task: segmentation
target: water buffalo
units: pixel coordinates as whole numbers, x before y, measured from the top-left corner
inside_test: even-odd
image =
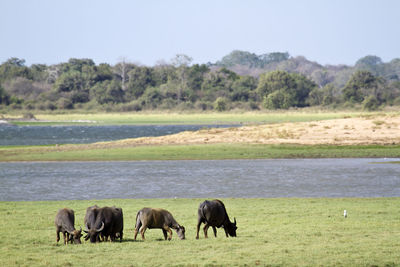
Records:
[[[72,209],[64,208],[65,209],[60,209],[56,215],[55,219],[56,233],[57,237],[56,241],[59,242],[60,238],[59,233],[62,232],[64,238],[64,242],[65,246],[70,240],[71,243],[80,244],[81,242],[80,237],[81,239],[82,234],[81,233],[82,229],[78,230],[75,229],[74,225],[75,219],[74,212]]]
[[[134,239],[136,240],[138,232],[140,231],[141,236],[144,241],[145,239],[144,234],[147,228],[151,229],[158,228],[162,229],[164,236],[165,240],[167,240],[167,232],[169,233],[168,240],[172,240],[172,233],[171,228],[175,230],[177,234],[180,239],[185,239],[185,228],[177,223],[173,217],[171,213],[163,209],[144,208],[139,210],[136,217],[136,223]]]
[[[87,212],[85,216],[85,231],[87,235],[84,240],[90,240],[91,243],[100,242],[100,236],[102,240],[108,241],[108,237],[111,241],[115,241],[116,238],[119,238],[122,242],[123,234],[123,213],[121,208],[111,207],[107,207],[99,208],[97,205],[87,208]]]
[[[224,205],[222,201],[218,200],[214,200],[210,201],[206,200],[199,205],[198,212],[198,219],[196,239],[199,239],[199,231],[201,223],[205,224],[204,228],[204,232],[205,238],[208,238],[207,233],[209,227],[211,226],[213,229],[215,237],[217,236],[217,232],[216,228],[224,227],[225,232],[227,238],[229,235],[236,238],[236,220],[235,218],[233,224],[230,220]]]
[[[84,230],[87,234],[85,238],[85,242],[86,241],[91,237],[96,243],[96,241],[100,241],[100,235],[95,233],[99,233],[103,230],[102,226],[97,229],[95,228],[95,224],[98,212],[100,208],[96,205],[89,207],[86,209],[86,213],[84,219],[85,230]]]

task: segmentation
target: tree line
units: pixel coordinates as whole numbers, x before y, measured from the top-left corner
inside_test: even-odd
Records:
[[[271,53],[258,56],[248,52],[234,51],[214,64],[192,64],[192,59],[186,55],[178,55],[168,63],[158,64],[152,67],[129,63],[124,60],[112,66],[104,63],[96,65],[93,60],[72,58],[67,62],[53,65],[37,64],[26,66],[23,59],[11,58],[0,65],[0,108],[4,110],[20,109],[33,110],[60,110],[77,109],[115,111],[166,110],[223,110],[238,109],[250,110],[259,109],[285,109],[310,106],[351,107],[358,106],[369,110],[373,110],[385,105],[400,105],[400,59],[395,59],[388,63],[383,63],[381,59],[375,56],[368,56],[358,60],[354,66],[323,66],[307,60],[303,57],[292,57],[287,53]]]

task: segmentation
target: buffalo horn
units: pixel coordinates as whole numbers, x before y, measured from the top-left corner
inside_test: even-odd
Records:
[[[97,229],[96,232],[101,232],[104,228],[104,222],[102,222],[102,226],[99,228],[101,229]]]

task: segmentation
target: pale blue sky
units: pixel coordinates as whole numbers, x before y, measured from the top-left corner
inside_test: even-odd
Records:
[[[132,62],[153,66],[158,60],[168,61],[177,54],[187,54],[193,58],[193,63],[215,62],[234,50],[243,50],[258,54],[273,52],[288,52],[293,56],[302,56],[322,64],[345,64],[352,65],[360,58],[367,55],[376,55],[382,58],[384,62],[400,57],[400,1],[394,0],[249,0],[200,0],[196,1],[172,0],[145,0],[139,1],[105,0],[0,0],[0,63],[11,57],[25,58],[27,65],[38,63],[51,64],[66,62],[70,58],[92,58],[97,64],[102,63],[116,64],[123,57]]]

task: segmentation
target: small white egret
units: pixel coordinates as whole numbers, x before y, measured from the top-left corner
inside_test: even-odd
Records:
[[[344,210],[343,216],[345,217],[343,218],[347,218],[347,210]]]

